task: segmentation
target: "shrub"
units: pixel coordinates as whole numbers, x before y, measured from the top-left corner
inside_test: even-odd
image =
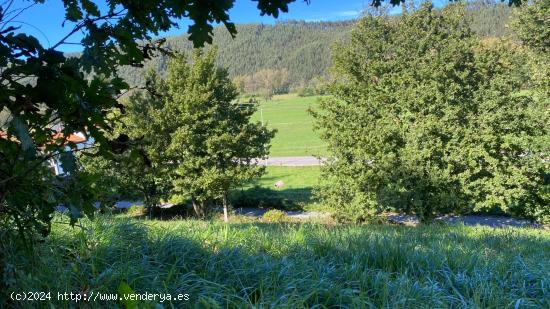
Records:
[[[272,209],[263,214],[262,219],[263,220],[269,222],[281,222],[285,221],[289,218],[288,217],[285,212],[280,210],[274,209]]]
[[[541,220],[548,201],[540,194],[543,183],[545,145],[539,141],[549,134],[546,124],[550,122],[543,104],[538,104],[530,95],[520,92],[526,77],[522,72],[523,54],[510,45],[502,44],[483,46],[477,43],[464,16],[461,6],[451,5],[442,10],[434,10],[431,4],[425,3],[417,12],[408,12],[398,19],[368,16],[358,23],[350,42],[335,50],[334,69],[339,78],[331,87],[331,96],[321,101],[321,111],[314,113],[322,138],[328,142],[331,160],[322,170],[325,183],[318,192],[323,201],[342,212],[341,217],[354,221],[363,221],[372,213],[390,209],[417,214],[422,221],[429,221],[439,214],[500,209],[505,213],[534,217]]]
[[[127,214],[133,216],[141,216],[147,213],[144,206],[138,205],[131,205],[126,211]]]

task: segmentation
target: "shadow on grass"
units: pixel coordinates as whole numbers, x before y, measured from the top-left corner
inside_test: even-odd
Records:
[[[226,225],[195,221],[157,227],[126,219],[93,221],[90,228],[75,235],[54,239],[38,246],[33,259],[21,259],[14,251],[8,258],[17,268],[19,275],[11,289],[80,292],[88,290],[115,294],[121,282],[125,282],[137,293],[189,293],[190,301],[172,301],[171,305],[177,307],[195,305],[202,308],[276,307],[301,308],[322,305],[326,307],[455,307],[465,304],[482,307],[505,307],[521,298],[522,304],[546,307],[549,297],[544,287],[549,283],[543,258],[549,250],[548,238],[503,230],[496,232],[485,228],[478,233],[469,228],[437,226],[424,227],[358,226],[345,225],[328,228],[322,225],[245,223]],[[113,306],[112,302],[92,302],[90,307]],[[147,307],[146,303],[140,302],[137,307]],[[57,301],[62,307],[68,304]]]
[[[229,201],[231,206],[235,209],[276,209],[290,211],[302,211],[304,206],[314,201],[312,188],[286,189],[271,189],[260,187],[253,187],[248,189],[234,190],[229,194]],[[150,212],[145,209],[140,213],[130,214],[133,218],[140,219],[172,220],[194,218],[195,214],[190,200],[167,208],[156,207]],[[209,216],[218,216],[222,211],[221,206],[211,205],[214,207],[210,209]],[[117,210],[119,214],[122,210]]]
[[[272,189],[256,186],[251,188],[239,190],[234,190],[230,195],[230,202],[234,208],[271,208],[283,210],[303,210],[303,206],[314,201],[313,192],[313,188],[308,187],[296,189]]]

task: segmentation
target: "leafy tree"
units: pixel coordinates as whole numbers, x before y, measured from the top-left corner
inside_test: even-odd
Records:
[[[540,99],[548,103],[550,92],[550,21],[548,17],[550,14],[550,4],[548,1],[538,0],[531,5],[525,5],[515,12],[511,23],[517,37],[526,51],[529,55],[532,79],[531,83],[533,87],[540,95]]]
[[[111,204],[123,198],[132,198],[142,200],[150,212],[160,203],[160,199],[166,197],[170,189],[172,164],[171,159],[164,154],[170,139],[169,133],[165,128],[165,123],[171,120],[162,118],[162,112],[165,102],[163,98],[166,88],[163,81],[151,72],[147,77],[146,90],[133,92],[128,98],[123,100],[123,112],[117,109],[113,110],[109,117],[116,119],[112,135],[119,136],[128,136],[130,142],[127,143],[128,150],[119,154],[113,154],[107,157],[99,155],[96,151],[84,153],[81,157],[85,172],[95,179],[93,188],[101,201],[107,204]]]
[[[220,48],[217,58],[217,64],[228,69],[231,77],[238,80],[245,78],[248,85],[247,89],[241,89],[240,94],[245,92],[260,94],[262,83],[253,79],[256,74],[263,70],[288,70],[288,83],[291,90],[309,88],[309,93],[317,77],[328,75],[331,64],[331,47],[336,43],[348,40],[356,20],[347,20],[343,21],[319,22],[289,21],[279,22],[273,25],[257,24],[236,25],[238,34],[234,39],[224,26],[214,27],[213,34],[213,44]],[[471,18],[471,27],[474,32],[486,38],[502,37],[511,31],[505,26],[509,19],[510,12],[515,10],[497,0],[468,1],[465,18]],[[161,76],[165,76],[168,56],[159,55],[153,58],[145,64],[145,68],[124,67],[119,69],[121,77],[131,85],[144,85],[144,72],[150,69],[156,70]],[[166,37],[165,48],[186,53],[191,53],[193,45],[186,36]],[[397,19],[399,15],[391,17]]]
[[[0,6],[0,110],[1,116],[0,161],[0,219],[5,227],[16,227],[23,234],[37,229],[47,234],[54,209],[60,202],[72,210],[73,218],[79,217],[84,209],[89,216],[93,211],[91,193],[83,185],[80,190],[73,189],[85,183],[74,169],[70,159],[65,160],[64,168],[73,175],[62,181],[49,173],[44,163],[55,157],[70,158],[63,153],[76,150],[77,146],[65,138],[76,132],[83,132],[94,140],[100,154],[109,151],[122,152],[129,140],[127,136],[116,136],[112,134],[113,123],[104,117],[115,107],[120,107],[116,99],[128,87],[118,75],[117,68],[125,65],[140,66],[158,50],[162,40],[152,40],[154,36],[175,26],[178,19],[189,18],[192,22],[188,30],[190,40],[197,46],[201,46],[206,42],[211,42],[213,23],[223,23],[232,35],[236,35],[236,29],[229,19],[228,11],[233,7],[234,1],[123,1],[119,0],[109,1],[103,10],[90,0],[64,0],[66,23],[70,28],[66,36],[48,48],[43,47],[36,38],[18,31],[18,25],[14,19],[25,9],[13,9],[13,1],[4,1]],[[259,13],[277,17],[280,11],[288,11],[289,0],[259,0],[258,5]],[[82,46],[82,54],[78,57],[68,57],[59,50],[63,45],[77,43]],[[71,41],[76,33],[85,34],[80,42]],[[42,4],[45,0],[34,0],[31,4]]]
[[[389,209],[415,213],[425,222],[439,213],[500,210],[509,213],[529,214],[526,210],[542,202],[538,189],[542,182],[543,163],[536,140],[548,133],[544,126],[545,120],[530,96],[519,93],[522,83],[511,62],[510,48],[480,46],[464,18],[462,6],[452,5],[440,11],[434,10],[431,4],[425,2],[417,12],[408,12],[398,20],[368,16],[360,21],[349,44],[337,48],[334,59],[337,82],[331,86],[332,96],[323,100],[320,111],[314,113],[323,138],[328,142],[332,160],[323,170],[326,183],[318,192],[326,203],[342,210],[339,216],[346,220],[362,220],[372,213]]]
[[[279,94],[288,93],[290,85],[289,78],[289,72],[285,69],[263,69],[251,75],[239,76],[233,79],[238,89],[249,94],[259,94],[266,100],[270,100],[274,95]]]
[[[213,23],[223,23],[232,36],[236,34],[236,27],[230,20],[228,13],[236,1],[123,1],[119,0],[109,1],[104,10],[89,0],[64,0],[66,23],[71,27],[66,36],[48,48],[43,47],[37,39],[24,33],[19,33],[14,19],[21,11],[11,9],[13,1],[4,1],[0,7],[0,110],[3,114],[0,171],[0,217],[9,224],[18,222],[21,230],[23,225],[48,226],[54,206],[60,201],[52,191],[61,192],[53,189],[52,180],[42,167],[42,163],[64,151],[68,146],[74,150],[77,146],[58,136],[67,136],[76,131],[84,132],[95,140],[100,152],[105,152],[111,145],[118,151],[122,151],[126,136],[120,136],[114,142],[105,138],[112,126],[105,118],[105,114],[118,104],[115,98],[128,87],[117,74],[117,68],[125,65],[142,66],[144,60],[151,57],[163,41],[152,38],[176,25],[178,19],[189,18],[192,22],[188,29],[189,38],[197,47],[212,41]],[[288,11],[288,5],[296,0],[258,0],[257,5],[261,14],[277,17],[279,13]],[[71,40],[76,33],[85,33],[80,43],[83,49],[81,57],[68,57],[58,50],[64,44],[75,44]],[[90,204],[81,199],[71,198],[69,206],[78,214],[83,204]],[[36,194],[29,194],[19,186],[23,183],[33,183],[29,188],[37,188]],[[58,134],[51,124],[63,124],[62,135]],[[41,4],[46,0],[33,0],[32,4]],[[387,0],[393,4],[399,4],[403,0]],[[522,0],[509,0],[510,4],[519,4]],[[382,0],[374,0],[372,5],[379,6]]]
[[[550,122],[550,20],[550,5],[549,1],[537,0],[531,4],[522,6],[513,16],[512,21],[512,27],[515,31],[516,37],[520,42],[521,50],[525,52],[527,61],[525,61],[529,66],[529,91],[533,96],[538,107],[534,109],[535,115],[548,123]],[[540,189],[540,194],[543,200],[539,205],[534,205],[526,211],[533,217],[543,218],[542,221],[550,222],[550,180],[550,133],[547,128],[546,134],[539,139],[540,152],[546,165],[544,173],[545,181],[544,185]]]
[[[550,2],[543,0],[536,0],[531,4],[527,4],[514,14],[514,20],[512,23],[513,28],[519,39],[527,46],[547,55],[550,53],[550,33],[548,17],[550,13]]]
[[[188,64],[186,58],[176,58],[169,63],[168,70],[165,113],[172,131],[170,143],[167,149],[168,155],[176,160],[174,183],[174,192],[191,197],[196,214],[201,217],[205,216],[209,205],[216,201],[222,201],[227,219],[227,194],[231,188],[261,175],[265,168],[252,164],[255,159],[265,157],[268,153],[268,143],[275,133],[258,123],[251,123],[250,118],[255,109],[251,106],[245,106],[233,103],[238,94],[235,87],[230,81],[227,71],[216,67],[215,62],[215,51],[211,50],[203,56],[200,51],[195,53],[192,64]]]

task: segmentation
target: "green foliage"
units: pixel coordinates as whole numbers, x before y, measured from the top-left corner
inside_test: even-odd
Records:
[[[159,205],[162,198],[166,198],[171,188],[172,164],[173,160],[166,153],[170,138],[170,131],[166,131],[166,122],[170,120],[162,113],[165,102],[162,96],[165,91],[164,82],[152,73],[147,76],[147,91],[135,91],[121,104],[123,111],[113,110],[109,117],[115,119],[111,135],[116,136],[127,136],[129,141],[125,145],[127,150],[121,153],[116,153],[107,157],[101,156],[95,151],[84,152],[81,158],[84,172],[96,179],[93,187],[101,203],[109,205],[122,199],[141,199],[149,210]]]
[[[475,0],[471,1],[466,1],[466,10],[465,17],[470,19],[471,24],[470,25],[471,29],[477,34],[483,37],[488,38],[503,37],[509,34],[511,29],[506,26],[509,22],[511,13],[515,8],[509,6],[497,0]]]
[[[368,16],[361,20],[354,32],[350,43],[338,48],[334,59],[337,82],[330,88],[333,96],[323,100],[320,111],[315,113],[322,136],[329,144],[331,162],[324,168],[323,177],[327,180],[318,193],[326,203],[340,210],[344,220],[361,221],[373,213],[389,209],[415,213],[425,222],[440,213],[499,210],[503,212],[545,219],[534,211],[546,204],[538,190],[544,181],[544,153],[537,141],[548,134],[548,115],[530,96],[519,93],[523,84],[523,75],[518,73],[516,58],[521,57],[508,47],[500,45],[489,47],[479,46],[459,6],[450,6],[438,12],[426,3],[418,11],[405,14],[402,18],[392,21],[386,18]]]
[[[269,140],[274,136],[274,131],[268,129],[258,122],[252,123],[249,119],[256,109],[252,106],[233,103],[237,96],[236,88],[231,82],[226,71],[217,67],[214,62],[216,50],[211,50],[204,55],[199,52],[194,53],[192,64],[188,64],[187,58],[176,58],[169,65],[165,96],[166,106],[164,111],[167,129],[170,133],[170,140],[166,152],[176,163],[174,170],[175,174],[173,184],[175,193],[186,195],[192,199],[197,215],[205,216],[208,205],[217,200],[224,200],[230,189],[262,174],[264,168],[250,163],[255,159],[265,157],[269,148]]]
[[[94,140],[100,153],[123,151],[128,141],[127,136],[117,136],[112,142],[108,138],[112,125],[104,116],[118,105],[116,98],[127,86],[117,74],[117,68],[123,66],[141,66],[144,60],[150,58],[163,42],[152,38],[176,25],[178,19],[188,18],[192,21],[188,29],[189,39],[198,47],[211,42],[213,23],[223,23],[233,36],[236,32],[235,25],[230,22],[228,13],[235,1],[203,1],[199,2],[179,1],[109,1],[102,11],[93,2],[86,0],[77,1],[63,0],[66,22],[71,28],[62,39],[48,48],[43,47],[36,38],[18,31],[14,18],[26,8],[12,8],[13,1],[4,1],[0,6],[0,184],[0,219],[5,227],[16,226],[22,234],[36,229],[47,233],[51,215],[58,204],[63,202],[75,217],[80,217],[85,209],[89,216],[93,211],[90,203],[91,191],[73,181],[80,177],[75,170],[65,170],[72,175],[61,182],[48,172],[44,163],[69,149],[75,150],[77,145],[64,139],[75,132],[83,132]],[[261,14],[278,16],[279,12],[288,10],[288,0],[258,1],[258,8]],[[69,44],[75,33],[83,33],[80,43],[83,50],[80,57],[66,57],[59,49],[62,45]],[[36,0],[37,5],[45,2]]]
[[[314,96],[318,96],[327,94],[327,88],[330,83],[327,78],[315,78],[308,82],[305,82],[297,87],[295,89],[297,94],[301,97]]]
[[[290,85],[288,70],[284,69],[283,70],[263,69],[252,75],[238,76],[234,79],[235,84],[238,85],[240,91],[249,94],[259,94],[266,100],[271,100],[274,95],[288,93]]]
[[[277,209],[272,209],[263,214],[262,219],[263,220],[269,222],[283,222],[287,220],[288,220],[288,218],[285,212]]]
[[[550,307],[550,276],[550,231],[526,228],[497,229],[486,227],[443,226],[436,225],[413,228],[401,226],[375,225],[352,226],[348,225],[239,223],[235,224],[189,220],[144,222],[136,219],[109,218],[101,216],[92,222],[82,220],[83,229],[74,230],[65,225],[67,219],[59,218],[50,237],[38,245],[29,253],[15,246],[11,238],[0,238],[0,247],[8,266],[6,274],[11,277],[10,284],[0,291],[0,301],[8,300],[11,291],[81,291],[83,287],[95,293],[116,293],[123,281],[136,293],[189,293],[189,301],[164,301],[161,306],[194,307],[207,302],[221,308],[274,307],[297,308],[310,307],[393,308],[456,308],[461,307],[494,308],[521,307],[546,308]],[[100,300],[87,303],[88,308],[105,308],[123,304]],[[52,297],[51,305],[57,308],[69,307],[75,304]],[[44,302],[26,302],[28,306],[40,307]],[[154,303],[140,303],[139,308],[155,307]]]
[[[285,82],[293,86],[327,74],[327,70],[331,63],[330,50],[332,44],[347,39],[354,21],[330,22],[316,22],[290,21],[278,23],[274,25],[254,24],[237,25],[238,35],[233,39],[223,27],[215,27],[213,33],[213,43],[219,50],[216,61],[219,66],[227,68],[231,78],[248,77],[249,79],[263,71],[259,77],[265,77],[265,71],[286,71]],[[193,47],[186,36],[167,37],[164,47],[168,49],[185,53],[190,53]],[[127,66],[119,69],[120,74],[130,85],[144,85],[142,69]],[[156,70],[161,76],[165,76],[167,70],[168,56],[159,55],[146,63],[145,70],[152,69]],[[242,94],[244,90],[252,93],[267,89],[263,85],[263,80],[257,84],[252,81],[247,82],[247,89],[239,89]]]
[[[550,24],[550,3],[547,1],[535,1],[530,5],[526,5],[516,12],[512,21],[512,25],[521,43],[521,46],[527,55],[527,65],[530,67],[528,72],[531,78],[528,82],[530,87],[529,91],[532,95],[538,108],[533,108],[536,117],[540,117],[547,125],[550,118],[550,31]],[[529,211],[531,216],[542,218],[542,221],[550,222],[550,181],[550,135],[546,127],[546,135],[541,136],[537,142],[539,145],[541,158],[545,161],[544,180],[544,184],[539,189],[539,195],[542,200],[542,205],[532,205]]]
[[[548,17],[550,13],[550,2],[543,0],[535,0],[532,4],[524,5],[515,15],[512,25],[518,38],[527,46],[547,55],[550,53],[550,33]]]
[[[331,58],[331,45],[349,40],[350,33],[356,21],[323,22],[286,21],[279,22],[274,25],[254,24],[236,25],[238,35],[234,38],[226,31],[225,27],[214,27],[213,32],[213,44],[219,48],[216,62],[219,66],[228,68],[231,79],[249,78],[248,87],[238,89],[242,93],[257,93],[261,95],[265,93],[258,83],[254,83],[253,76],[265,70],[280,71],[288,71],[288,77],[287,81],[291,91],[303,91],[320,95],[324,92],[317,87],[329,74],[329,69],[332,63]],[[473,31],[484,37],[502,37],[508,33],[509,29],[505,26],[509,19],[509,15],[514,9],[497,1],[485,0],[468,1],[466,18],[472,19],[471,27]],[[143,85],[145,81],[142,71],[152,69],[165,76],[169,55],[159,55],[151,58],[145,65],[145,69],[135,68],[127,66],[119,69],[120,75],[131,85]],[[164,47],[171,50],[189,53],[193,47],[187,36],[167,37]]]
[[[236,190],[230,193],[229,198],[231,205],[235,208],[271,208],[287,210],[295,208],[295,201],[285,195],[279,194],[279,192],[269,188],[257,186],[243,190]]]
[[[141,216],[147,213],[144,207],[139,205],[131,205],[126,211],[127,214],[131,216]]]
[[[543,104],[549,105],[550,91],[550,21],[548,17],[550,13],[550,5],[548,1],[534,1],[533,5],[528,5],[524,6],[514,14],[512,21],[512,25],[515,30],[516,36],[520,41],[522,46],[529,54],[529,63],[531,67],[531,74],[532,76],[531,83],[536,92]]]

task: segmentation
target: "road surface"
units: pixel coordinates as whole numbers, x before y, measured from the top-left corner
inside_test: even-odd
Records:
[[[322,164],[326,159],[322,158],[320,159],[316,157],[310,156],[304,156],[300,157],[271,157],[266,160],[258,160],[258,164],[266,166],[297,166],[295,167],[302,166],[318,166]]]

